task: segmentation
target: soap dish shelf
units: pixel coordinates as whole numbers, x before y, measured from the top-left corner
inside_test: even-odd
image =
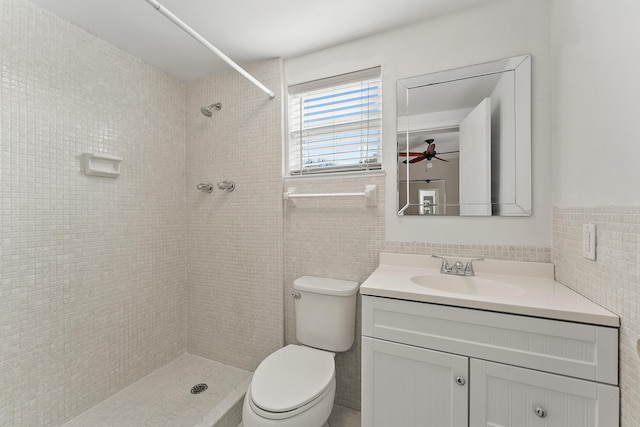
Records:
[[[83,153],[81,156],[84,175],[116,178],[120,175],[120,163],[123,159],[119,157],[111,156],[103,154],[87,153]]]

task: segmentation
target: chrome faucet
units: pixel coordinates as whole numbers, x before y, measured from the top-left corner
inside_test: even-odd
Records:
[[[443,256],[432,255],[432,257],[439,258],[443,260],[441,266],[440,273],[445,274],[459,275],[466,276],[474,276],[475,274],[473,267],[473,261],[481,261],[485,259],[479,258],[470,259],[464,264],[458,260],[451,267],[446,258],[442,257]]]
[[[450,274],[462,274],[464,273],[464,267],[462,262],[457,260],[451,268],[451,270]]]

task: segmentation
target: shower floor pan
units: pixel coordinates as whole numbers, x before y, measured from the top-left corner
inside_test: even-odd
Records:
[[[66,423],[63,427],[84,427],[88,426],[105,427],[161,426],[172,427],[236,427],[241,419],[243,398],[251,379],[252,373],[193,355],[184,354]],[[196,394],[191,394],[191,389],[200,384],[207,384],[206,390]],[[204,386],[196,387],[194,391],[202,390]]]

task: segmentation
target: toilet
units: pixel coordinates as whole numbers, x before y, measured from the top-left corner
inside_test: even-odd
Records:
[[[354,342],[355,330],[357,282],[307,276],[302,276],[293,282],[296,320],[296,338],[301,345],[288,345],[276,351],[264,359],[257,368],[245,396],[243,408],[243,427],[325,427],[333,406],[336,386],[334,357],[336,352],[346,352]]]

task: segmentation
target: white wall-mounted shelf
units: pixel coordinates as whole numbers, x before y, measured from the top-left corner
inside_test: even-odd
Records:
[[[119,157],[111,156],[103,154],[84,153],[81,155],[83,171],[85,175],[106,177],[117,178],[120,174],[120,163],[123,159]]]
[[[377,205],[377,185],[365,185],[365,188],[363,192],[337,193],[296,193],[293,187],[288,188],[283,194],[283,199],[287,201],[294,202],[294,199],[301,198],[335,197],[364,197],[365,206],[372,207]]]

